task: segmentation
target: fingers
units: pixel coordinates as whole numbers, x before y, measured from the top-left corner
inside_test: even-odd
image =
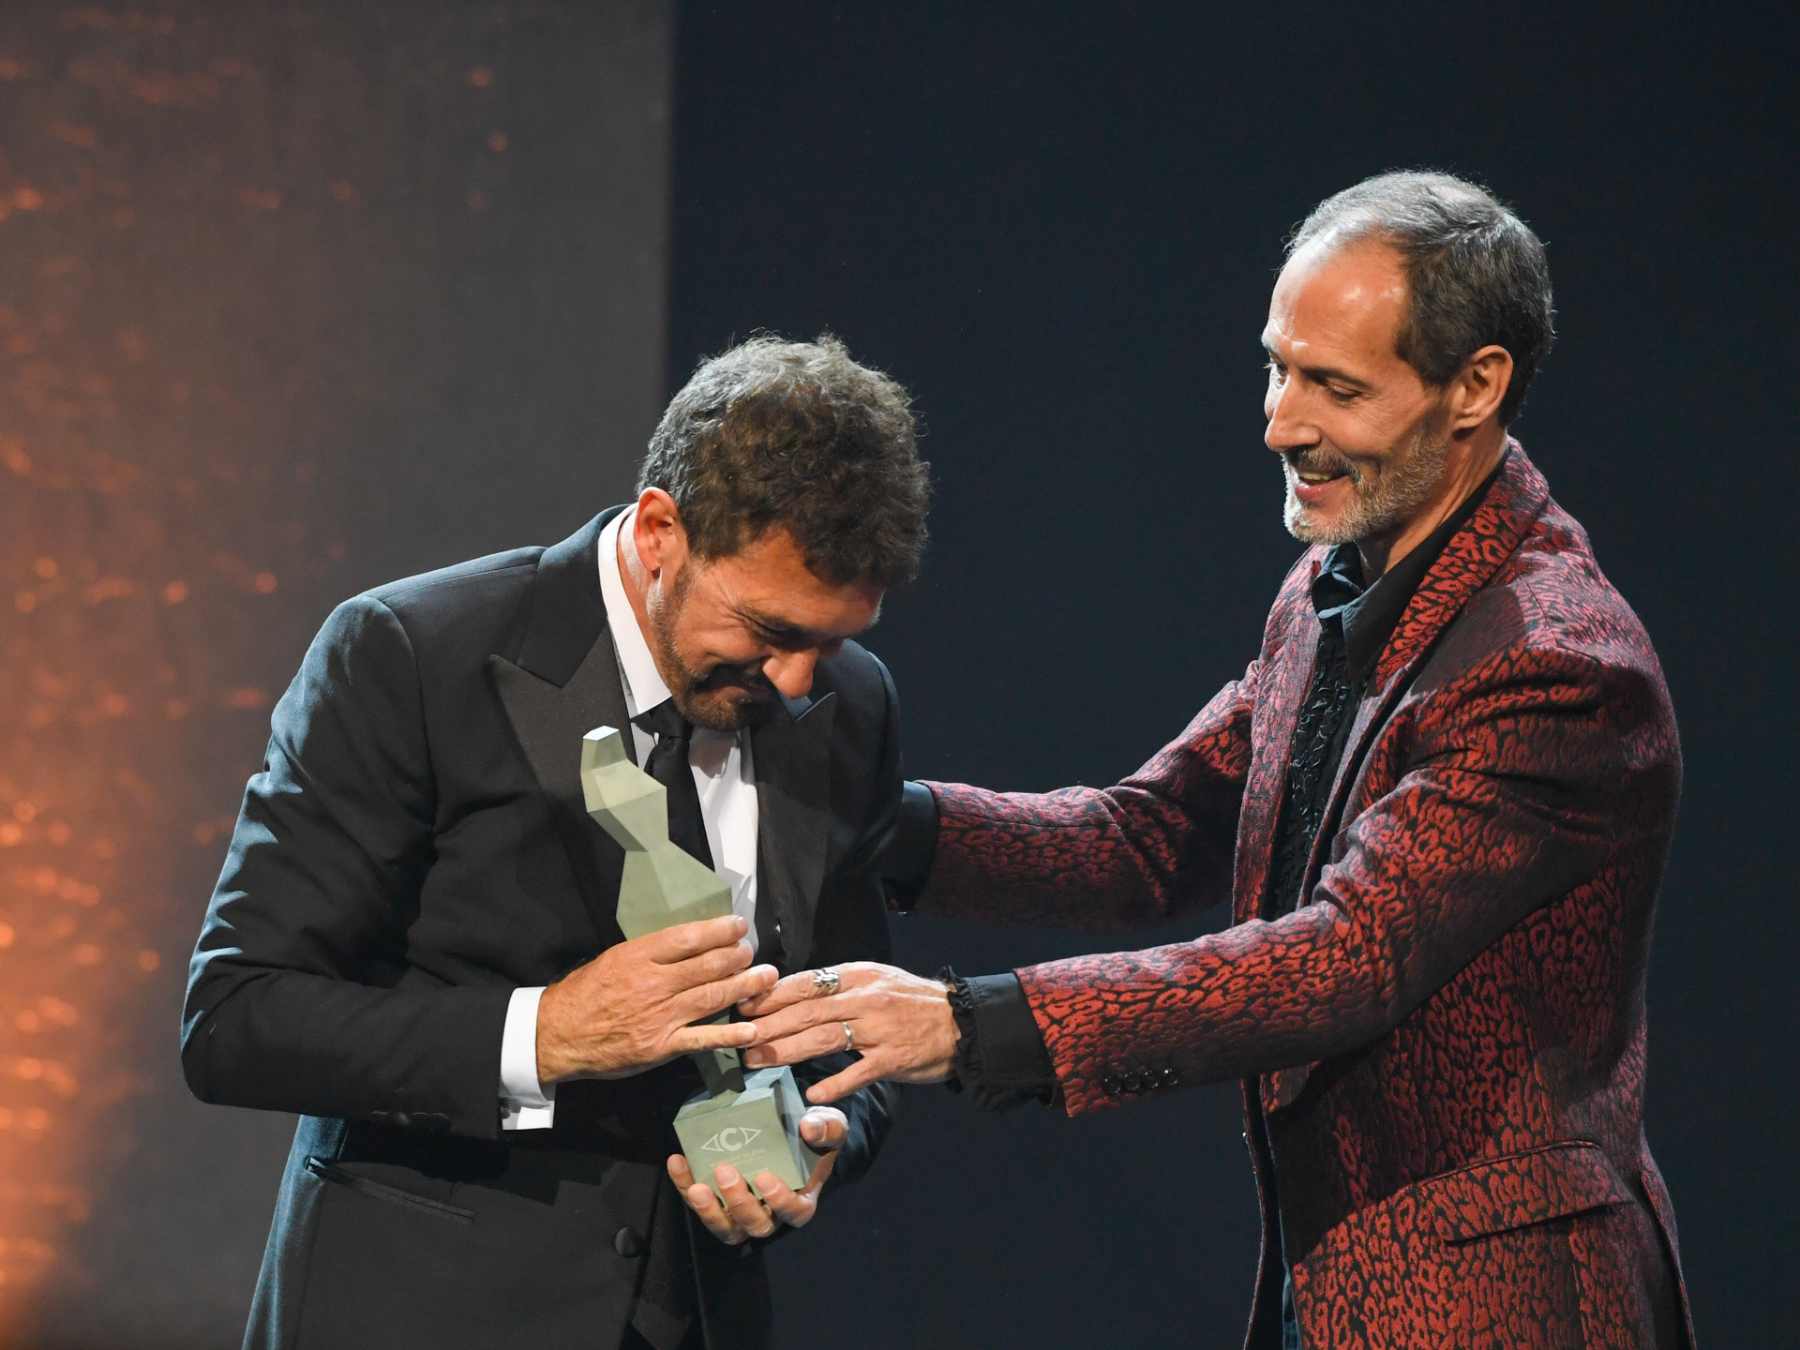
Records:
[[[799,1193],[794,1191],[772,1172],[765,1171],[756,1177],[756,1186],[761,1195],[761,1205],[766,1207],[773,1220],[794,1228],[802,1227],[813,1218],[817,1207],[816,1189],[810,1181],[807,1188]]]
[[[668,1044],[669,1057],[721,1049],[744,1049],[754,1040],[753,1024],[737,1022],[703,1022],[681,1027],[669,1034]]]
[[[719,1164],[714,1171],[717,1187],[725,1203],[725,1211],[736,1228],[751,1237],[765,1238],[773,1234],[776,1228],[776,1219],[751,1190],[737,1170],[729,1164]],[[791,1200],[792,1194],[784,1185],[781,1189]]]
[[[802,1115],[799,1125],[800,1137],[815,1151],[835,1150],[841,1147],[847,1135],[847,1119],[842,1111],[829,1107],[811,1107]]]
[[[748,939],[740,939],[735,942],[708,950],[676,962],[663,963],[665,974],[679,987],[691,987],[723,979],[749,968],[754,956],[753,949]]]
[[[761,1023],[742,1023],[752,1028],[754,1048],[745,1053],[744,1064],[751,1068],[797,1064],[844,1050],[843,1024],[835,1021],[773,1041],[761,1042]]]
[[[824,1104],[836,1101],[882,1078],[884,1074],[879,1060],[873,1057],[865,1057],[844,1070],[824,1079],[808,1088],[805,1095],[809,1103]]]
[[[761,997],[745,1001],[740,1010],[749,1016],[761,1016],[789,1006],[815,996],[817,991],[812,971],[803,971],[779,980],[773,988]]]
[[[692,1211],[714,1237],[728,1245],[739,1245],[748,1240],[748,1235],[738,1227],[721,1205],[709,1186],[695,1181],[685,1155],[675,1154],[668,1159],[667,1169],[671,1179]]]
[[[746,1002],[741,1011],[750,1016],[762,1016],[784,1008],[810,1001],[817,1002],[833,996],[824,994],[814,977],[815,972],[808,970],[785,977],[764,997]],[[839,976],[838,990],[846,991],[871,983],[892,968],[869,962],[855,962],[832,967]]]
[[[804,1191],[812,1197],[816,1208],[818,1194],[824,1186],[836,1164],[838,1153],[835,1149],[821,1157],[815,1166]]]
[[[757,1015],[752,1025],[756,1027],[758,1041],[774,1041],[797,1035],[814,1027],[829,1027],[836,1030],[836,1043],[831,1049],[843,1049],[842,1022],[854,1020],[861,1002],[849,994],[842,993],[828,997],[816,998],[784,1008],[776,1012]]]
[[[755,967],[738,975],[699,986],[679,994],[673,1003],[685,1020],[696,1020],[728,1009],[745,998],[767,989],[777,978],[776,967],[765,965]]]
[[[675,964],[705,952],[737,942],[748,933],[748,924],[740,915],[727,916],[675,925],[635,939],[652,959],[660,964]]]

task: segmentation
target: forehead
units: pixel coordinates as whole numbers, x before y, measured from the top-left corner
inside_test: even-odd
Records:
[[[1296,252],[1281,271],[1273,290],[1263,341],[1293,364],[1302,360],[1337,363],[1353,359],[1362,364],[1399,359],[1396,346],[1407,303],[1407,286],[1400,254],[1385,242],[1364,239],[1342,244],[1328,238],[1314,241]]]

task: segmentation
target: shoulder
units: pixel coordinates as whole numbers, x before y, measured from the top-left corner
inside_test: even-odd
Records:
[[[528,610],[531,587],[544,548],[533,546],[490,555],[375,586],[338,604],[321,631],[321,641],[366,644],[391,630],[391,640],[411,649],[416,658],[445,648],[486,652],[503,649]]]
[[[1525,684],[1562,692],[1557,696],[1590,706],[1609,721],[1619,718],[1661,726],[1673,737],[1673,712],[1659,660],[1646,629],[1632,607],[1600,569],[1585,530],[1552,499],[1510,557],[1450,625],[1419,681],[1421,688]]]
[[[872,652],[855,641],[846,641],[838,652],[820,661],[815,676],[814,698],[834,692],[843,702],[861,707],[883,708],[895,695],[893,680],[885,664]]]
[[[1486,630],[1498,644],[1548,655],[1559,654],[1603,668],[1654,670],[1660,680],[1660,670],[1650,638],[1637,613],[1601,570],[1583,526],[1552,500],[1490,583],[1474,596],[1458,625]]]

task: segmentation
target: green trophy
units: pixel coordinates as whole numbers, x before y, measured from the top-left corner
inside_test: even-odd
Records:
[[[669,840],[666,789],[628,759],[620,730],[601,726],[584,735],[580,771],[586,810],[625,851],[617,913],[619,926],[627,938],[636,938],[678,924],[731,914],[730,888],[716,872]],[[790,1067],[743,1071],[737,1050],[722,1049],[693,1055],[705,1087],[678,1110],[674,1124],[682,1149],[697,1176],[717,1190],[714,1167],[729,1162],[754,1190],[751,1178],[768,1170],[796,1191],[805,1185],[819,1156],[800,1138],[798,1127],[805,1105]],[[725,1021],[730,1014],[721,1011],[712,1021]]]

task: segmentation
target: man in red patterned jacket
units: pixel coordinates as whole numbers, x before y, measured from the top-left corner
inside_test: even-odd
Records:
[[[908,786],[909,837],[895,850],[921,909],[1032,923],[1141,923],[1232,895],[1234,925],[1187,943],[1048,963],[982,979],[933,981],[874,964],[788,978],[755,1006],[764,1063],[852,1048],[863,1058],[808,1094],[824,1102],[875,1079],[959,1080],[985,1103],[1038,1095],[1076,1114],[1191,1083],[1241,1079],[1265,1232],[1248,1338],[1251,1346],[1675,1346],[1691,1342],[1670,1200],[1643,1136],[1646,969],[1654,903],[1672,830],[1681,766],[1673,714],[1656,656],[1636,616],[1598,569],[1585,536],[1507,430],[1551,341],[1551,289],[1541,241],[1483,189],[1442,174],[1371,178],[1323,202],[1294,235],[1261,338],[1269,354],[1265,440],[1285,474],[1287,529],[1309,545],[1277,595],[1256,660],[1139,772],[1113,787],[1025,795],[940,783]]]

